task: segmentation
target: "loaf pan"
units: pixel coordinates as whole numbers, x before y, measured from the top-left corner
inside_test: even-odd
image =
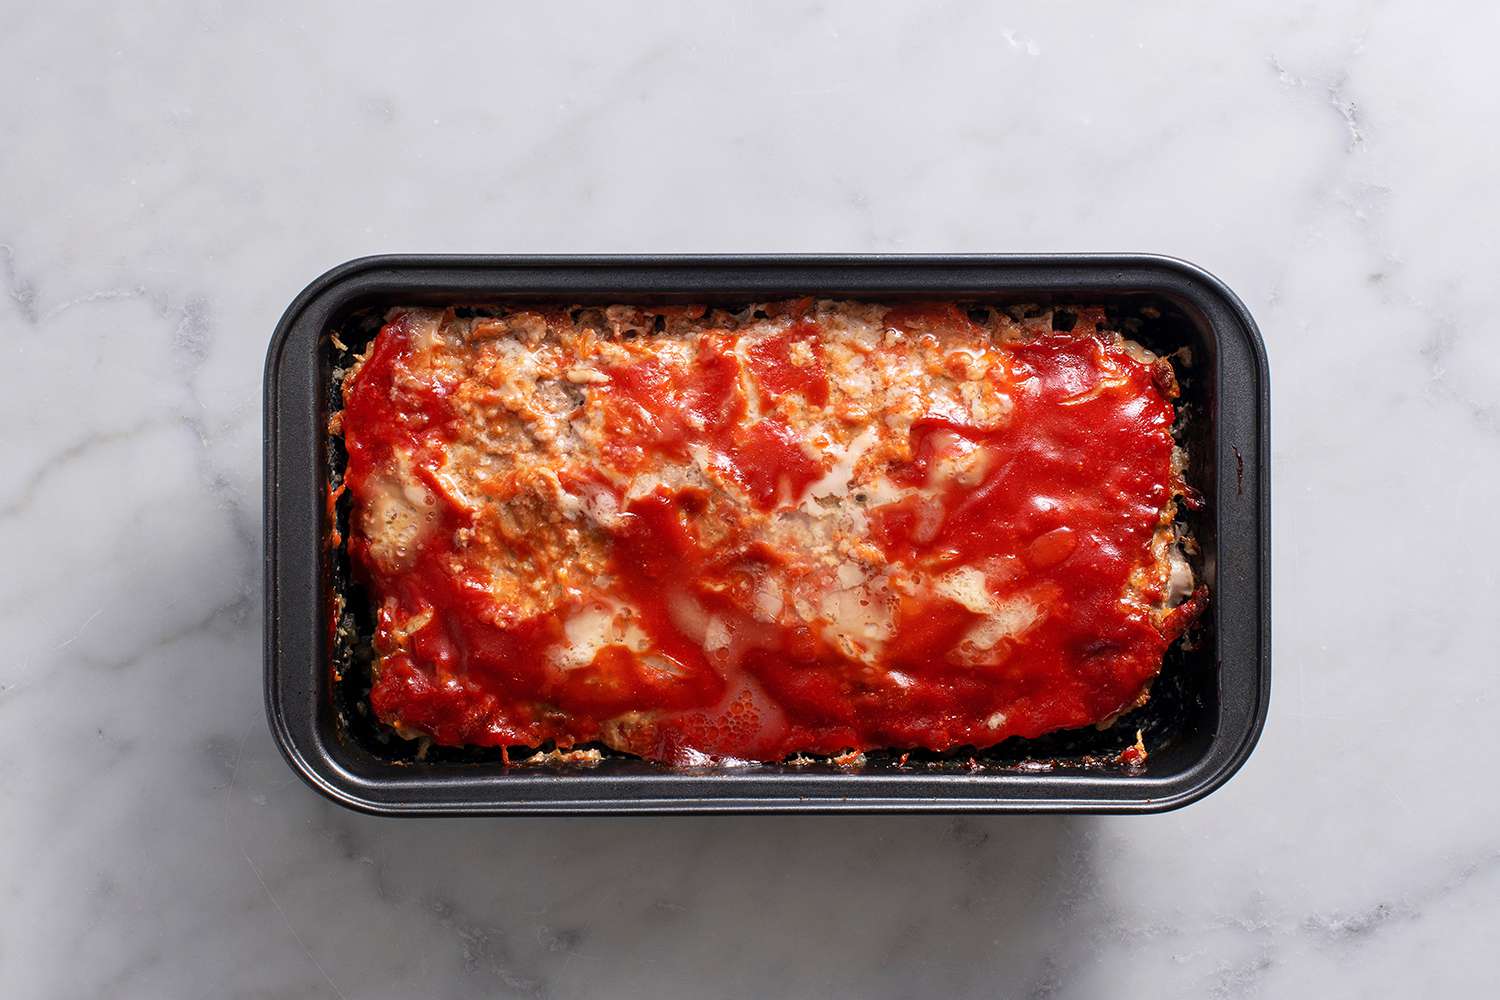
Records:
[[[1194,265],[1155,255],[920,256],[401,256],[353,260],[317,278],[290,305],[271,339],[265,371],[265,698],[271,731],[292,769],[317,790],[349,808],[389,815],[460,815],[803,812],[1157,812],[1191,803],[1222,785],[1249,757],[1266,717],[1270,680],[1268,373],[1263,343],[1248,311],[1222,283]],[[339,366],[373,334],[385,309],[397,305],[475,306],[524,301],[575,303],[737,303],[805,296],[878,300],[946,299],[985,304],[1102,305],[1139,322],[1134,337],[1161,353],[1178,350],[1188,482],[1202,494],[1203,505],[1185,517],[1201,549],[1194,568],[1211,589],[1208,610],[1188,638],[1170,651],[1149,703],[1105,730],[1072,731],[967,755],[871,753],[858,768],[824,763],[678,769],[622,756],[608,756],[597,764],[510,765],[494,751],[415,747],[372,720],[362,700],[368,686],[368,653],[358,639],[364,596],[350,577],[333,529],[344,513],[329,502],[329,485],[341,471],[342,451],[328,431]],[[1114,760],[1140,730],[1151,754],[1142,768],[1126,768]]]

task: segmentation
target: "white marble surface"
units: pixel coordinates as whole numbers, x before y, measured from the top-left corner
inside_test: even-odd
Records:
[[[1496,324],[1498,8],[1488,3],[992,4],[494,4],[470,15],[416,5],[60,4],[0,3],[0,621],[6,641],[0,660],[0,993],[7,997],[932,996],[1098,997],[1479,996],[1500,977],[1500,803],[1494,778],[1500,398]],[[1273,365],[1276,680],[1270,720],[1258,752],[1231,785],[1185,812],[1144,818],[734,818],[405,822],[358,817],[325,803],[293,777],[270,743],[260,700],[260,410],[263,349],[280,311],[308,279],[340,260],[374,251],[1110,250],[1158,250],[1200,261],[1238,289],[1262,324]]]

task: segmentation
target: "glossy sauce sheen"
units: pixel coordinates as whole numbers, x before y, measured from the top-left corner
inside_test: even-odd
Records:
[[[1182,487],[1173,467],[1173,384],[1164,363],[1135,350],[1105,329],[1101,313],[1086,310],[1070,332],[1044,328],[981,330],[950,306],[901,306],[862,321],[884,339],[878,350],[909,351],[914,367],[974,397],[976,389],[1001,402],[1000,418],[967,419],[961,406],[870,408],[843,388],[859,365],[873,365],[826,335],[838,304],[786,303],[762,321],[716,326],[711,315],[669,335],[682,351],[654,350],[648,336],[626,343],[605,331],[532,346],[562,358],[539,377],[581,386],[570,391],[564,425],[603,432],[562,450],[546,438],[533,457],[462,451],[464,468],[496,469],[454,485],[457,447],[470,444],[475,419],[516,420],[517,402],[500,369],[452,359],[480,341],[478,326],[396,314],[380,333],[344,389],[345,481],[355,503],[349,545],[362,578],[377,600],[377,679],[371,701],[380,718],[443,743],[566,747],[590,741],[664,761],[777,759],[887,747],[949,749],[1101,722],[1137,701],[1196,603],[1169,608],[1163,541]],[[864,452],[842,492],[808,495],[858,445]],[[812,539],[814,517],[838,515],[836,547]],[[652,485],[652,472],[669,465],[692,473]],[[565,328],[572,322],[560,310],[530,322]]]

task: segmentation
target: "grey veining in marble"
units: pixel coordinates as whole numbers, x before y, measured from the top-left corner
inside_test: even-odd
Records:
[[[0,993],[7,997],[931,997],[1480,996],[1500,978],[1500,804],[1490,753],[1499,708],[1500,343],[1496,317],[1500,12],[1485,3],[828,3],[432,5],[0,3],[0,615],[0,723],[8,735],[0,785]],[[263,350],[280,311],[307,280],[343,258],[386,250],[911,251],[1155,250],[1198,260],[1239,290],[1262,324],[1273,365],[1276,693],[1262,746],[1231,785],[1185,812],[1138,818],[744,818],[397,822],[340,812],[300,784],[271,746],[260,699],[260,399]]]

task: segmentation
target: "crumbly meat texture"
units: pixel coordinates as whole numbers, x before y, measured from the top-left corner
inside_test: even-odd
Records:
[[[374,709],[397,730],[448,744],[573,746],[592,741],[661,761],[730,757],[761,760],[887,747],[949,749],[1106,721],[1143,700],[1166,650],[1200,605],[1174,524],[1183,458],[1171,435],[1177,386],[1171,364],[1110,329],[1101,310],[1081,309],[1072,328],[944,303],[895,305],[798,299],[731,312],[697,307],[516,309],[477,318],[431,309],[397,309],[345,379],[338,423],[350,456],[344,481],[352,496],[350,553],[377,603]]]

